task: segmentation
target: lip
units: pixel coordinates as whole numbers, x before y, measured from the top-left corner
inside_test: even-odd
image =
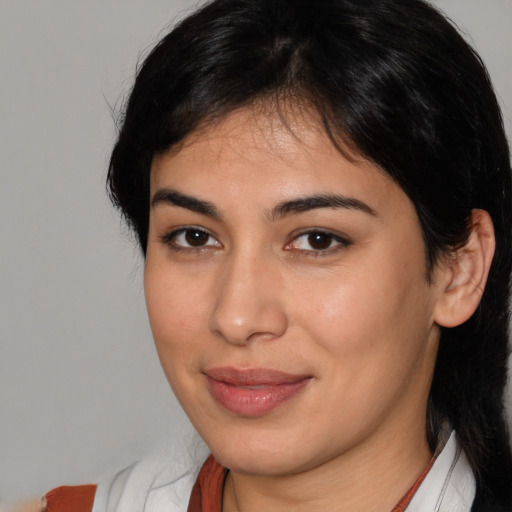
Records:
[[[264,415],[291,399],[313,380],[311,375],[296,375],[272,369],[240,369],[229,367],[217,367],[204,372],[207,378],[209,390],[216,402],[231,413],[242,416],[255,417]]]

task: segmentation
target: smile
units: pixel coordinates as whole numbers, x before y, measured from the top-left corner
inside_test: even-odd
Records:
[[[308,375],[295,375],[269,369],[255,369],[241,370],[229,367],[209,369],[205,373],[207,378],[209,390],[216,402],[228,411],[236,415],[252,417],[265,415],[280,405],[292,398],[304,388],[313,378]]]

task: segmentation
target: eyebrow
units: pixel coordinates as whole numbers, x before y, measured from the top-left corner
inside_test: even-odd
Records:
[[[165,188],[157,191],[154,195],[151,201],[151,207],[155,207],[162,204],[177,206],[189,210],[193,212],[220,220],[222,216],[216,207],[211,202],[195,198],[172,189]]]
[[[326,208],[357,210],[373,216],[377,216],[377,212],[367,204],[358,199],[341,195],[315,195],[284,201],[273,207],[267,217],[273,222],[287,216],[317,209]],[[196,213],[210,217],[218,220],[222,220],[222,215],[213,203],[184,194],[173,189],[164,188],[157,191],[154,195],[151,201],[151,206],[154,207],[163,204],[181,207]]]
[[[357,210],[373,216],[377,216],[377,212],[366,203],[358,199],[341,195],[314,195],[282,202],[272,209],[270,213],[269,218],[274,221],[289,215],[306,212],[312,210],[324,208],[332,208],[336,209],[340,208],[352,210]]]

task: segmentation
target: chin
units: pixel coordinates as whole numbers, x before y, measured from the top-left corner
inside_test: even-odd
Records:
[[[277,454],[268,455],[263,453],[253,454],[246,453],[242,456],[233,456],[221,454],[218,457],[214,452],[214,455],[219,462],[233,472],[241,474],[273,477],[278,476],[284,476],[301,471],[285,455]]]
[[[288,435],[284,436],[282,432],[276,436],[266,435],[262,432],[255,436],[246,432],[227,437],[222,440],[206,440],[214,456],[222,465],[237,473],[266,476],[280,476],[300,472],[308,468],[311,463],[307,454],[299,449],[307,446],[304,441],[294,440]]]

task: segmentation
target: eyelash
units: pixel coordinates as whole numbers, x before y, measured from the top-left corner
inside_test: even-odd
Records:
[[[308,256],[317,257],[326,256],[348,247],[353,243],[345,237],[327,230],[313,228],[295,235],[284,247],[285,250],[294,251],[303,255]],[[217,241],[214,235],[202,228],[191,226],[186,226],[167,233],[160,237],[161,242],[168,246],[175,252],[184,251],[191,253],[199,253],[213,247],[222,247],[221,243]],[[328,247],[321,249],[299,249],[292,247],[300,238],[307,238],[318,235],[327,237]],[[211,239],[216,240],[216,244],[206,243],[202,245],[194,246],[185,240],[189,245],[180,244],[176,243],[179,236],[187,236],[187,234],[198,234],[206,237],[207,242]],[[311,247],[311,240],[308,241]]]
[[[185,251],[195,253],[203,251],[210,247],[221,247],[220,241],[215,244],[208,244],[195,246],[191,245],[180,245],[175,242],[177,238],[182,235],[186,236],[187,232],[205,235],[208,237],[207,240],[212,239],[216,240],[213,234],[202,228],[191,226],[180,228],[167,233],[160,237],[162,243],[168,246],[173,250],[178,252],[181,251]]]
[[[285,245],[285,249],[291,250],[299,252],[303,255],[318,258],[318,257],[327,256],[350,246],[353,243],[346,237],[328,230],[312,228],[295,235],[291,241]],[[310,237],[319,235],[327,237],[329,242],[328,247],[321,249],[297,249],[290,247],[294,244],[297,244],[297,241],[303,238],[307,239],[310,246],[311,246],[311,242]]]

